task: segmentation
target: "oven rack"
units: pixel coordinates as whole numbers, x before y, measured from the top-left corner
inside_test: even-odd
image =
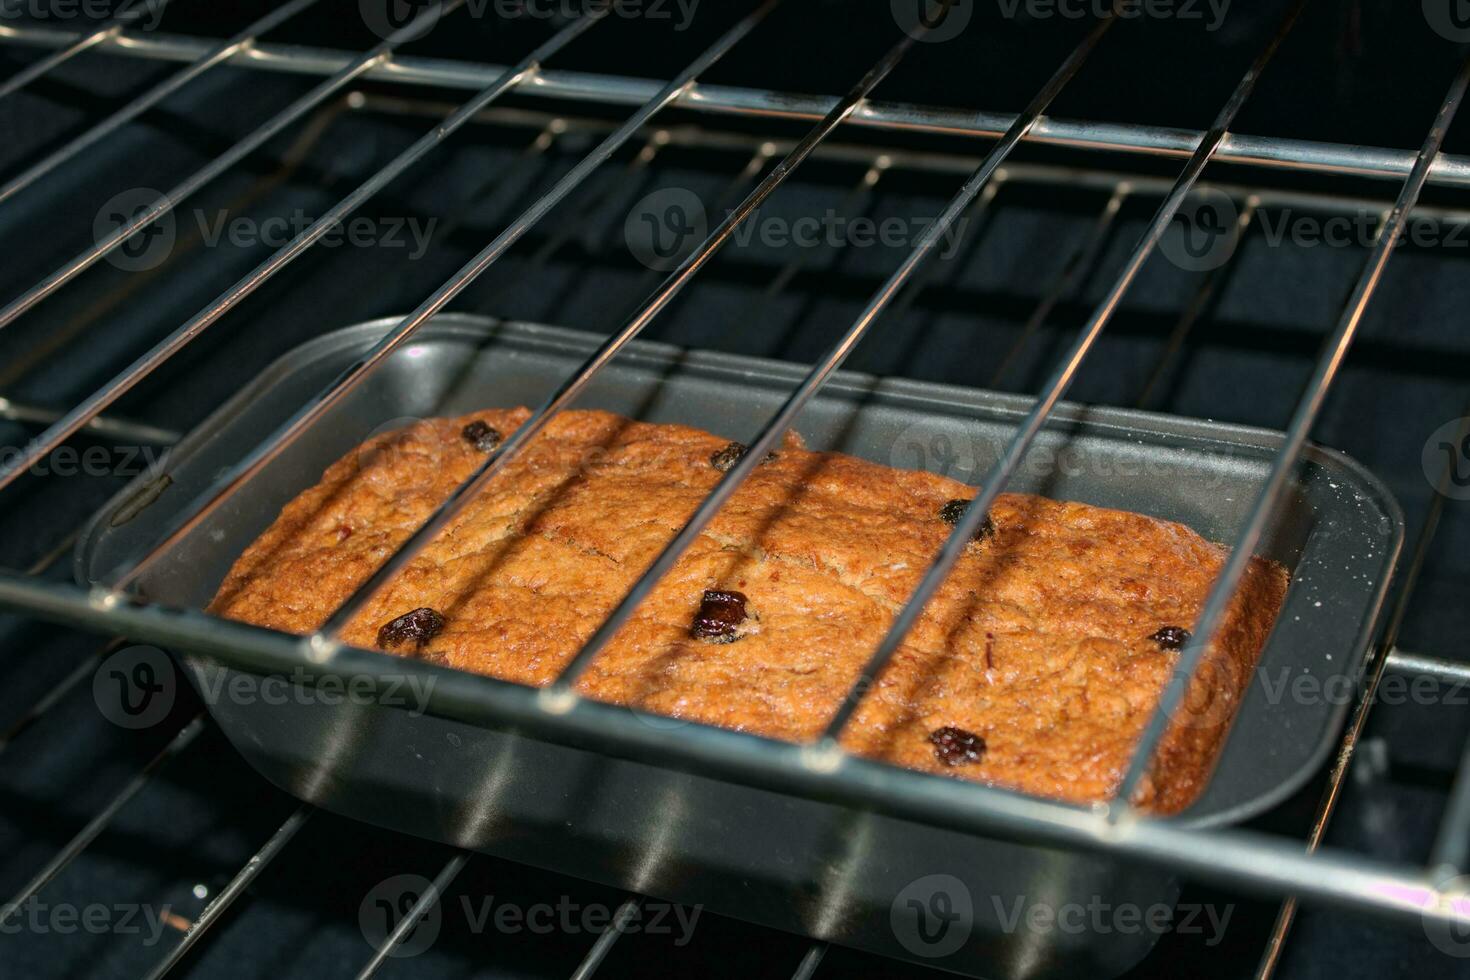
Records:
[[[687,745],[672,748],[629,726],[625,715],[570,697],[566,686],[538,693],[467,675],[448,679],[439,689],[436,708],[452,715],[482,701],[492,701],[505,720],[558,738],[596,738],[630,755],[705,768],[748,781],[833,796],[938,824],[972,831],[995,830],[1080,847],[1115,851],[1178,867],[1194,875],[1268,891],[1336,902],[1413,921],[1470,922],[1470,901],[1463,892],[1442,890],[1439,882],[1465,869],[1464,838],[1470,823],[1470,767],[1462,767],[1430,866],[1424,869],[1393,865],[1354,854],[1324,851],[1308,854],[1295,842],[1244,831],[1190,831],[1140,816],[1124,805],[1084,811],[987,788],[936,782],[921,776],[834,755],[830,746],[754,745],[716,730],[693,731]],[[1229,111],[1208,134],[1193,134],[1172,149],[1143,127],[1123,127],[1117,145],[1068,139],[1068,144],[1190,155],[1185,174],[1168,189],[1148,235],[1137,246],[1133,271],[1147,256],[1170,217],[1211,160],[1239,160],[1405,179],[1397,203],[1385,216],[1385,229],[1336,330],[1335,343],[1321,363],[1288,433],[1288,448],[1272,473],[1277,488],[1284,481],[1376,286],[1396,235],[1423,186],[1430,182],[1460,183],[1462,162],[1438,154],[1443,132],[1463,96],[1467,77],[1463,69],[1441,104],[1435,124],[1418,153],[1313,144],[1310,150],[1292,141],[1272,141],[1272,152],[1258,159],[1242,152],[1240,139],[1228,135]],[[383,670],[376,654],[341,647],[322,633],[305,641],[201,615],[133,603],[119,587],[84,591],[39,581],[36,568],[0,576],[0,602],[17,609],[139,639],[182,644],[228,656],[249,652],[264,669],[288,670],[308,659],[318,670],[378,674]],[[1417,540],[1383,641],[1377,649],[1336,761],[1308,850],[1315,850],[1380,677],[1387,669],[1461,680],[1470,670],[1452,661],[1395,651],[1392,644],[1446,497],[1440,494]],[[720,92],[723,101],[706,101],[696,81],[702,58],[682,78],[660,88],[654,83],[638,114],[611,133],[590,159],[600,163],[642,129],[660,109],[674,105],[750,115],[774,115],[769,106],[804,104],[779,93],[746,92],[745,99]],[[462,72],[477,71],[485,86],[468,111],[454,115],[458,125],[479,118],[486,105],[502,92],[622,102],[645,90],[639,79],[614,80],[611,88],[599,89],[605,76],[589,76],[560,92],[548,83],[536,57],[495,73],[496,66],[462,66]],[[841,124],[912,126],[948,132],[942,110],[918,110],[923,120],[905,124],[893,116],[873,118],[879,104],[866,102],[866,91],[909,51],[910,43],[901,40],[887,60],[844,100],[809,98],[810,111],[792,112],[799,117],[822,116],[824,124],[786,152],[803,157],[820,149],[825,137]],[[303,54],[285,70],[335,73],[288,122],[270,121],[276,130],[342,90],[351,80],[380,74],[398,81],[449,82],[449,73],[427,79],[396,70],[402,63],[389,40],[386,48],[359,57]],[[75,410],[47,422],[41,410],[6,402],[7,416],[41,421],[49,427],[34,446],[39,457],[83,426],[104,437],[108,427],[129,425],[100,414],[117,396],[152,370],[156,363]],[[1001,169],[1005,152],[1024,138],[1042,139],[1055,132],[1040,100],[1027,113],[1004,118],[1009,137],[992,150],[948,213],[951,220],[978,199],[983,205],[985,179],[1022,172],[1020,168]],[[109,47],[145,57],[198,60],[220,50],[144,50],[163,39],[156,37],[136,43],[120,28],[81,48],[78,34],[5,27],[0,36],[6,42],[46,44],[73,53]],[[288,820],[223,895],[194,924],[201,934],[258,871],[287,844],[304,817],[304,810]],[[719,230],[653,296],[626,336],[637,332],[719,246]],[[74,856],[141,785],[135,781],[31,883],[37,888]],[[481,256],[493,261],[555,202],[542,198]],[[257,55],[262,48],[249,39],[234,43],[227,60],[253,67],[282,68],[281,61]],[[924,245],[881,291],[868,322],[918,270]],[[724,36],[711,52],[715,57],[753,31],[769,3]],[[404,339],[449,299],[443,289],[400,327]],[[1064,389],[1070,373],[1055,376],[1031,423],[1034,431]],[[1270,514],[1273,493],[1263,494],[1239,554],[1248,554],[1250,540]],[[246,294],[232,290],[197,328],[211,325]],[[187,746],[197,732],[197,722],[185,727],[156,762]],[[308,242],[265,271],[241,281],[251,289],[304,250]],[[1292,25],[1288,18],[1256,59],[1262,69],[1274,46]],[[445,286],[461,288],[490,263],[467,268]],[[753,460],[781,433],[772,425],[747,458]],[[453,859],[439,875],[446,885],[463,864],[463,856]],[[762,186],[768,194],[791,170],[778,167]],[[1089,328],[1095,338],[1112,311],[1106,303]],[[1083,58],[1101,38],[1101,29],[1073,54]],[[1121,297],[1132,277],[1125,273],[1115,286],[1111,304]],[[1245,101],[1253,76],[1248,76],[1228,110]],[[750,467],[735,468],[724,483],[732,489]],[[0,480],[7,483],[25,473],[23,464],[8,470]],[[552,192],[566,196],[579,182],[571,179]],[[1217,589],[1211,603],[1218,609],[1229,589]],[[124,586],[137,572],[129,568],[113,584]],[[808,956],[813,970],[822,948],[819,943]],[[972,509],[969,524],[983,516],[983,504]],[[1209,633],[1204,629],[1193,647],[1197,654]],[[564,30],[578,32],[593,25],[580,22]],[[754,208],[738,210],[729,227]],[[461,72],[457,86],[475,85]],[[619,933],[613,928],[604,937],[609,945]],[[433,900],[432,892],[419,902],[424,910]],[[953,540],[962,540],[968,528],[960,526]],[[507,459],[517,446],[512,444],[498,460]],[[997,491],[1001,482],[990,478],[985,483]],[[996,130],[975,130],[976,135],[997,135]],[[824,376],[814,375],[809,394]],[[437,143],[414,149],[428,153]],[[388,939],[390,947],[407,929]],[[1073,358],[1080,364],[1086,345]],[[575,172],[578,179],[594,167]],[[152,765],[139,776],[145,782]]]
[[[360,53],[313,46],[237,40],[223,56],[215,45],[195,37],[156,31],[145,33],[112,33],[91,43],[92,50],[128,57],[193,64],[211,57],[238,67],[286,73],[329,76],[352,64]],[[1412,151],[1363,145],[1230,133],[1213,156],[1219,162],[1389,179],[1407,177],[1416,156]],[[1117,124],[1047,117],[1038,121],[1025,139],[1076,149],[1186,158],[1199,143],[1202,132],[1161,126]],[[851,126],[998,139],[1015,120],[1014,113],[954,110],[939,106],[866,100],[844,121]],[[816,121],[829,112],[838,100],[830,96],[737,86],[694,85],[670,103],[677,108],[746,117]],[[523,81],[517,94],[618,106],[642,106],[660,89],[661,81],[633,76],[549,69]],[[476,91],[500,77],[508,67],[500,64],[398,54],[366,69],[363,79],[401,84]],[[66,51],[84,37],[80,32],[41,26],[0,25],[0,42]],[[1440,154],[1431,166],[1430,184],[1470,186],[1470,155]]]

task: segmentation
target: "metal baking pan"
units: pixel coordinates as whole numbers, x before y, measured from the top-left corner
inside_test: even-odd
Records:
[[[284,790],[324,808],[372,823],[864,949],[978,976],[1113,976],[1142,959],[1159,935],[1152,929],[1071,929],[1014,912],[1108,906],[1146,911],[1175,902],[1177,883],[1167,871],[1118,857],[964,833],[538,738],[513,729],[488,706],[474,721],[377,701],[334,706],[309,698],[235,698],[205,697],[214,719],[251,764]],[[1340,453],[1309,446],[1297,485],[1263,552],[1292,569],[1292,587],[1212,779],[1200,799],[1176,820],[1187,826],[1219,826],[1259,814],[1292,793],[1321,765],[1349,704],[1403,534],[1399,508],[1375,477]],[[259,476],[155,564],[139,587],[154,602],[196,608],[208,603],[231,563],[292,498],[369,434],[421,417],[540,402],[601,340],[561,328],[442,314]],[[1184,521],[1212,540],[1232,540],[1280,441],[1269,431],[1132,411],[1063,405],[1010,488]],[[331,332],[280,359],[172,450],[163,470],[120,493],[82,535],[75,566],[85,584],[146,551],[174,515],[396,324],[396,317]],[[796,425],[809,445],[974,481],[983,475],[1030,404],[1026,398],[846,373],[836,376]],[[636,342],[597,378],[579,403],[654,422],[681,422],[742,440],[755,432],[805,372],[797,365]],[[200,691],[229,691],[232,676],[261,670],[217,651],[173,650]],[[407,675],[438,669],[403,661]]]

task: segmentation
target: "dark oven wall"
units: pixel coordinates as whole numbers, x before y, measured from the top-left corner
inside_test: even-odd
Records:
[[[19,892],[50,866],[45,908],[134,908],[141,928],[41,929],[0,936],[0,974],[33,977],[146,975],[267,841],[267,861],[176,968],[199,977],[338,976],[372,958],[362,911],[394,876],[456,870],[431,943],[383,968],[395,976],[568,976],[581,967],[601,932],[579,921],[546,931],[475,929],[461,896],[616,913],[627,895],[483,856],[458,869],[453,849],[303,809],[248,768],[182,685],[167,716],[134,726],[98,710],[110,681],[97,668],[122,641],[10,613],[0,619],[0,897]],[[363,206],[363,239],[312,248],[107,409],[99,426],[67,442],[75,451],[2,491],[0,565],[69,581],[68,535],[130,478],[285,351],[335,328],[414,309],[632,111],[627,95],[593,87],[577,98],[511,93]],[[1466,175],[1431,180],[1408,243],[1396,250],[1312,439],[1357,458],[1387,485],[1406,511],[1408,549],[1389,602],[1400,656],[1358,745],[1326,843],[1396,861],[1426,861],[1470,727],[1458,682],[1407,683],[1412,656],[1466,661],[1470,462],[1452,424],[1470,414]],[[1224,161],[1205,176],[1229,204],[1220,214],[1188,204],[1190,221],[1242,223],[1240,237],[1210,256],[1166,246],[1148,260],[1067,397],[1079,401],[1283,429],[1373,244],[1372,232],[1403,178]],[[0,442],[13,454],[390,160],[481,84],[371,76],[351,80],[178,204],[165,236],[139,237],[0,329]],[[997,184],[846,364],[879,375],[1033,394],[1118,276],[1183,163],[1184,155],[1109,151],[1034,141],[1017,150]],[[228,39],[271,5],[177,0],[127,29],[146,39],[183,39],[165,60],[97,44],[0,98],[0,303],[23,296],[112,229],[322,83],[322,73],[216,66],[53,170],[47,157],[182,68],[189,38]],[[844,331],[994,141],[973,134],[846,124],[762,209],[768,220],[829,215],[820,241],[733,240],[645,332],[650,339],[811,364]],[[664,279],[635,229],[687,194],[716,222],[813,120],[673,107],[647,126],[450,304],[449,309],[609,333]],[[1411,151],[1420,145],[1463,54],[1455,20],[1387,1],[1309,4],[1231,131],[1269,138]],[[1225,2],[1125,18],[1047,114],[1175,136],[1205,130],[1287,6]],[[966,2],[963,37],[916,44],[873,97],[955,109],[952,119],[1018,111],[1095,21],[1091,5]],[[894,4],[789,1],[705,77],[709,85],[835,96],[845,91],[899,38]],[[928,975],[923,970],[710,915],[683,929],[630,931],[609,948],[600,975]],[[1443,975],[1458,964],[1416,930],[1310,906],[1286,936],[1276,976]],[[1243,976],[1254,972],[1270,939],[1279,901],[1188,883],[1180,902],[1229,920],[1170,931],[1133,976]],[[735,19],[732,12],[669,3],[669,17],[612,17],[555,59],[555,69],[668,79]],[[546,3],[550,16],[449,18],[403,49],[416,58],[507,65],[550,36],[562,8]],[[0,77],[16,78],[62,49],[47,31],[98,30],[89,7],[36,2],[7,12],[0,35]],[[363,51],[382,40],[368,3],[322,0],[270,33],[270,43]],[[1328,778],[1326,771],[1254,828],[1305,836]],[[864,221],[899,231],[855,246],[850,233]],[[1470,147],[1463,122],[1445,142],[1448,155]],[[40,164],[50,171],[22,188],[5,183]],[[74,860],[64,847],[93,828]],[[1453,468],[1436,505],[1440,463]]]

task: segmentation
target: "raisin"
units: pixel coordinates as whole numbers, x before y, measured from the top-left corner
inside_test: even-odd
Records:
[[[382,626],[378,632],[377,639],[378,646],[388,648],[395,647],[409,641],[417,648],[421,648],[431,639],[443,630],[445,623],[443,616],[430,607],[420,607],[390,621]]]
[[[735,591],[705,590],[698,610],[691,625],[691,635],[698,639],[719,643],[729,643],[738,639],[737,628],[747,617],[746,604],[747,598],[743,593]]]
[[[1180,650],[1190,641],[1192,635],[1190,631],[1184,628],[1176,626],[1166,626],[1161,628],[1149,637],[1165,650]]]
[[[959,523],[971,501],[963,499],[953,499],[944,504],[940,511],[940,517],[946,524],[953,526]],[[991,517],[987,514],[977,528],[973,536],[973,540],[982,541],[995,536],[997,529]]]
[[[476,420],[466,424],[462,430],[462,436],[476,449],[482,452],[492,452],[500,446],[503,440],[503,436],[500,431],[481,420]]]
[[[935,754],[939,761],[950,766],[980,762],[987,747],[983,737],[960,728],[947,725],[936,730],[929,735],[929,740],[935,747]]]
[[[738,442],[731,442],[711,455],[710,462],[715,469],[721,472],[727,472],[735,466],[747,450],[747,446]],[[777,453],[771,452],[762,460],[762,464],[769,463],[777,459]]]

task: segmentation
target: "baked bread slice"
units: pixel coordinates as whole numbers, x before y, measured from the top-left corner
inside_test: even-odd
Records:
[[[981,531],[853,717],[842,740],[850,751],[900,765],[1078,803],[1112,796],[1227,551],[1182,525],[1131,513],[1019,494],[1002,494]],[[932,473],[900,470],[840,454],[810,452],[790,442],[760,466],[583,676],[578,689],[591,698],[789,741],[818,736],[941,544],[973,487]],[[742,448],[719,436],[684,426],[645,424],[603,412],[571,411],[560,414],[458,519],[383,589],[345,631],[346,641],[531,685],[549,684],[692,513]],[[299,634],[317,628],[530,413],[517,408],[421,422],[375,437],[330,467],[319,484],[298,496],[235,563],[210,608],[218,615]],[[1283,600],[1288,575],[1277,563],[1255,559],[1182,710],[1169,727],[1137,803],[1162,814],[1186,807],[1201,791]]]

